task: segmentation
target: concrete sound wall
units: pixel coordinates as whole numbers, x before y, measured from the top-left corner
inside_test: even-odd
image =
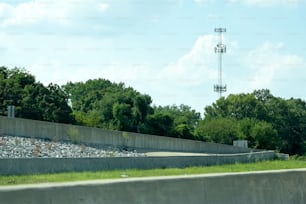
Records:
[[[125,147],[129,147],[137,149],[152,150],[162,150],[173,151],[190,152],[213,153],[225,154],[230,153],[243,153],[250,152],[255,150],[213,143],[207,143],[199,141],[190,140],[150,135],[140,134],[128,132],[113,131],[87,127],[47,122],[16,118],[11,118],[0,116],[0,127],[2,134],[14,136],[32,137],[43,138],[57,141],[62,140],[70,141],[78,143],[83,143],[101,145],[109,145]]]
[[[13,159],[0,159],[0,175],[9,175],[30,174],[49,173],[70,172],[93,171],[123,169],[145,169],[168,168],[181,168],[193,166],[205,166],[236,163],[246,163],[274,159],[276,155],[273,151],[268,151],[266,152],[247,153],[239,154],[218,155],[196,156],[181,156],[159,157],[124,157],[102,158],[35,158]]]
[[[61,184],[49,184],[31,185],[0,187],[0,204],[38,204],[45,203],[68,204],[81,204],[85,203],[90,204],[133,204],[137,203],[142,204],[184,204],[188,203],[197,204],[203,203],[216,204],[226,203],[229,204],[306,204],[306,169],[298,170],[266,171],[259,172],[239,173],[212,174],[189,176],[165,177],[159,177],[97,181],[78,182]]]

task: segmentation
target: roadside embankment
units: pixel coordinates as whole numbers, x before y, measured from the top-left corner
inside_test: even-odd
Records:
[[[6,175],[34,174],[47,173],[72,172],[93,171],[124,169],[145,169],[168,168],[181,168],[195,166],[206,166],[237,163],[248,163],[267,160],[272,160],[276,158],[276,153],[272,151],[266,151],[264,152],[245,153],[237,154],[220,154],[198,155],[190,155],[188,156],[183,153],[169,153],[170,156],[161,156],[129,157],[115,157],[93,158],[34,158],[0,159],[0,175]],[[166,153],[160,153],[163,155]]]

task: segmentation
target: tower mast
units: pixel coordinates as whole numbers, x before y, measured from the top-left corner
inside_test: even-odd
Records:
[[[219,36],[219,41],[215,48],[215,53],[219,54],[218,55],[218,84],[215,84],[214,87],[214,91],[219,93],[219,97],[221,97],[223,92],[226,92],[227,88],[225,84],[224,86],[222,83],[222,54],[225,53],[226,53],[226,45],[222,43],[222,33],[225,32],[226,32],[226,28],[215,28],[215,32],[217,32]]]

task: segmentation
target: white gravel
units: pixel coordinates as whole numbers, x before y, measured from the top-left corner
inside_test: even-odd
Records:
[[[111,146],[100,148],[96,148],[88,146],[62,142],[56,142],[39,139],[18,137],[8,136],[0,136],[0,159],[7,158],[33,158],[37,157],[46,158],[77,158],[100,157],[142,157],[146,155],[135,151],[127,151],[117,148]]]

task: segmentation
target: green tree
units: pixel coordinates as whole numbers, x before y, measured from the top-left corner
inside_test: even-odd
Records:
[[[256,90],[250,94],[246,94],[230,95],[226,98],[221,98],[211,105],[205,108],[205,120],[217,118],[232,118],[237,119],[239,128],[238,134],[238,138],[247,138],[253,147],[278,149],[283,152],[291,154],[304,154],[306,150],[306,137],[305,133],[306,115],[306,108],[305,101],[298,99],[285,99],[273,96],[267,88],[262,90]]]
[[[0,83],[1,87],[0,88],[1,90],[0,95],[0,107],[1,113],[2,115],[6,115],[7,110],[7,106],[12,105],[16,106],[16,113],[18,117],[19,115],[20,117],[19,112],[21,108],[21,102],[23,93],[23,89],[28,85],[34,84],[35,82],[35,77],[23,69],[14,68],[12,69],[8,69],[5,67],[1,67],[0,70],[0,74],[1,74],[0,78],[1,82]]]
[[[241,139],[248,140],[248,143],[249,147],[253,148],[264,149],[275,149],[279,150],[281,147],[281,141],[276,130],[271,124],[264,121],[260,121],[256,119],[252,118],[245,118],[239,121],[238,122],[238,138]]]
[[[170,106],[158,106],[153,108],[155,113],[161,113],[168,116],[172,118],[173,124],[171,128],[171,136],[180,138],[191,139],[195,139],[194,136],[194,131],[198,124],[201,118],[201,116],[199,112],[197,112],[189,106],[182,104],[179,106],[174,105]]]
[[[113,106],[113,116],[115,120],[116,126],[118,130],[133,131],[134,131],[134,128],[136,121],[134,121],[135,119],[132,114],[132,109],[130,104],[122,103],[119,104],[117,101]]]
[[[164,136],[168,136],[172,137],[173,135],[173,118],[169,115],[167,113],[155,112],[156,113],[147,116],[145,123],[141,128],[141,132],[143,133],[157,135]]]
[[[0,114],[6,115],[6,110],[8,105],[14,105],[16,108],[16,116],[19,117],[31,119],[42,120],[56,122],[71,123],[75,122],[71,114],[72,111],[67,102],[68,98],[67,96],[59,86],[51,84],[47,87],[40,83],[35,81],[35,77],[26,71],[27,70],[17,68],[11,69],[4,67],[0,67]]]
[[[222,143],[225,144],[232,144],[234,140],[238,139],[238,133],[237,120],[233,118],[216,117],[216,118],[205,119],[201,121],[197,129],[196,130],[196,137],[201,140],[208,142]]]
[[[108,80],[102,79],[97,79],[93,80],[89,80],[84,83],[83,82],[71,83],[66,84],[63,88],[69,94],[72,106],[73,112],[76,118],[78,124],[117,130],[122,130],[126,131],[139,132],[145,121],[148,114],[152,113],[152,109],[151,106],[152,100],[149,95],[142,94],[130,87],[125,87],[124,83],[113,83]]]
[[[260,120],[264,120],[266,116],[267,112],[265,107],[263,103],[256,98],[254,94],[241,94],[235,95],[231,94],[226,98],[223,97],[218,100],[210,106],[205,107],[205,118],[224,117],[231,117],[235,118],[239,120],[245,118],[255,118]]]
[[[254,143],[256,143],[251,146],[252,148],[265,149],[279,149],[279,139],[277,131],[272,127],[272,125],[266,122],[259,121],[251,128],[250,137],[253,138]]]
[[[295,99],[291,98],[291,99],[285,101],[285,106],[279,114],[278,114],[275,126],[278,128],[282,138],[284,146],[283,145],[283,150],[292,154],[304,154],[306,151],[306,103],[300,99]]]
[[[45,109],[43,116],[43,119],[48,121],[64,123],[74,123],[74,119],[72,116],[72,112],[71,108],[68,104],[68,96],[58,85],[50,83],[46,88],[46,93],[43,97],[41,101],[38,101],[38,103],[42,109]]]

